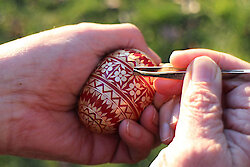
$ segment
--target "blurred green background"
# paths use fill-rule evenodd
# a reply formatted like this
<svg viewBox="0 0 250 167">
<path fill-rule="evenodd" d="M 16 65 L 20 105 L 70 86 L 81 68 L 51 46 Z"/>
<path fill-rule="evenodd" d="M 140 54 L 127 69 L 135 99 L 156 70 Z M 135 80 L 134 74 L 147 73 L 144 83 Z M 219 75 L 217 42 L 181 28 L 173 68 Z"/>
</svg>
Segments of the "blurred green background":
<svg viewBox="0 0 250 167">
<path fill-rule="evenodd" d="M 70 24 L 76 24 L 82 22 L 111 23 L 120 23 L 129 22 L 135 24 L 142 32 L 149 46 L 162 57 L 163 61 L 168 61 L 169 56 L 173 50 L 177 50 L 191 48 L 207 48 L 229 53 L 250 62 L 250 0 L 0 0 L 0 44 L 25 36 L 52 28 Z M 0 156 L 0 167 L 74 167 L 78 165 L 54 161 L 46 161 L 7 156 Z M 163 144 L 151 153 L 147 159 L 133 165 L 122 164 L 118 165 L 105 164 L 99 166 L 116 166 L 120 167 L 133 166 L 148 166 L 163 146 Z"/>
</svg>

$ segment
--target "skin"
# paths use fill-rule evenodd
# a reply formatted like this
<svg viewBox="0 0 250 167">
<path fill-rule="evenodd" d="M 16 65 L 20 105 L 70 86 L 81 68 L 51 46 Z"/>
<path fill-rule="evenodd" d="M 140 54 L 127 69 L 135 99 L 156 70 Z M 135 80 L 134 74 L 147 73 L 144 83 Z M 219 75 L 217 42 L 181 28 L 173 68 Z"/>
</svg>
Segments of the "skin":
<svg viewBox="0 0 250 167">
<path fill-rule="evenodd" d="M 105 25 L 89 23 L 82 23 L 82 24 L 66 26 L 43 32 L 26 37 L 1 45 L 0 46 L 0 76 L 1 80 L 0 85 L 0 154 L 4 155 L 14 155 L 32 158 L 60 160 L 76 163 L 87 164 L 97 164 L 109 162 L 116 163 L 134 163 L 147 157 L 151 150 L 160 143 L 157 135 L 158 127 L 158 115 L 154 107 L 150 106 L 146 108 L 141 117 L 140 124 L 130 120 L 124 120 L 119 127 L 119 135 L 103 135 L 91 133 L 80 122 L 77 116 L 77 103 L 80 91 L 85 82 L 90 74 L 104 55 L 118 49 L 125 48 L 135 48 L 143 51 L 153 59 L 156 63 L 160 63 L 160 59 L 153 51 L 148 48 L 140 31 L 135 26 L 130 24 L 110 25 Z"/>
<path fill-rule="evenodd" d="M 176 81 L 171 81 L 164 79 L 159 79 L 155 82 L 155 86 L 158 92 L 155 101 L 158 101 L 157 107 L 160 108 L 160 135 L 162 142 L 170 145 L 161 151 L 161 152 L 151 165 L 152 167 L 171 166 L 177 167 L 179 166 L 183 167 L 187 166 L 198 167 L 222 166 L 233 167 L 246 167 L 250 166 L 250 101 L 250 75 L 248 74 L 226 79 L 222 81 L 220 69 L 250 69 L 250 64 L 228 54 L 205 49 L 192 49 L 183 51 L 173 52 L 170 61 L 175 67 L 182 68 L 188 67 L 183 86 L 181 96 L 177 85 L 175 88 L 176 95 L 170 101 L 168 95 L 169 91 L 165 87 L 172 84 Z M 183 84 L 179 82 L 179 86 Z"/>
<path fill-rule="evenodd" d="M 201 49 L 176 52 L 171 57 L 172 64 L 177 67 L 184 68 L 191 64 L 188 69 L 189 73 L 186 77 L 183 89 L 181 91 L 182 82 L 157 79 L 154 86 L 158 92 L 155 97 L 155 106 L 160 109 L 160 120 L 156 109 L 151 105 L 146 108 L 141 117 L 140 124 L 129 120 L 124 120 L 119 127 L 119 135 L 100 135 L 91 133 L 80 124 L 76 114 L 76 105 L 81 87 L 97 64 L 105 54 L 120 48 L 136 48 L 143 51 L 153 59 L 156 63 L 160 63 L 160 59 L 147 46 L 140 31 L 134 26 L 129 24 L 115 25 L 104 25 L 85 23 L 77 25 L 67 26 L 47 31 L 0 45 L 0 103 L 1 107 L 0 112 L 0 154 L 21 156 L 32 158 L 59 160 L 84 164 L 97 164 L 109 162 L 118 163 L 134 163 L 145 158 L 154 147 L 158 145 L 158 121 L 160 125 L 160 136 L 162 141 L 167 144 L 172 141 L 168 148 L 163 150 L 151 166 L 249 166 L 249 133 L 249 76 L 234 78 L 224 82 L 221 90 L 222 83 L 216 62 L 222 69 L 239 68 L 250 68 L 248 63 L 227 54 L 214 51 Z M 195 83 L 190 72 L 201 71 L 207 68 L 217 69 L 209 73 L 215 75 L 213 82 L 208 82 L 203 75 L 196 75 Z M 211 102 L 203 101 L 196 103 L 192 101 L 202 99 L 203 95 L 209 99 L 212 98 Z M 173 86 L 172 91 L 166 90 L 166 86 Z M 182 101 L 180 104 L 180 95 L 182 91 Z M 194 58 L 206 55 L 200 59 Z M 223 99 L 223 105 L 219 102 Z M 213 108 L 207 106 L 218 106 Z"/>
</svg>

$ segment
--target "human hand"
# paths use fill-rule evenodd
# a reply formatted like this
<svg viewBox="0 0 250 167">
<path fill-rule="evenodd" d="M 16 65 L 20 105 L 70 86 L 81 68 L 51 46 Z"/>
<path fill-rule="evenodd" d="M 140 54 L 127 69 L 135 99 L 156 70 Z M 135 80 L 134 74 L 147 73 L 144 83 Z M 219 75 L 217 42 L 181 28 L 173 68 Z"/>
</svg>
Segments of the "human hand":
<svg viewBox="0 0 250 167">
<path fill-rule="evenodd" d="M 152 167 L 157 166 L 183 166 L 219 166 L 236 166 L 245 167 L 250 166 L 250 98 L 250 75 L 248 74 L 225 80 L 222 83 L 220 70 L 218 66 L 222 69 L 235 69 L 239 68 L 246 69 L 250 69 L 250 64 L 227 54 L 204 49 L 193 49 L 174 53 L 171 57 L 171 63 L 176 67 L 185 68 L 190 64 L 187 70 L 188 71 L 185 77 L 181 98 L 181 103 L 178 94 L 175 98 L 165 103 L 163 98 L 157 99 L 159 108 L 161 105 L 160 114 L 160 132 L 161 140 L 167 144 L 170 143 L 169 146 L 162 150 L 161 152 L 151 165 Z M 158 92 L 164 93 L 166 87 L 162 87 L 168 80 L 160 79 L 154 84 Z"/>
<path fill-rule="evenodd" d="M 80 90 L 90 74 L 103 56 L 112 51 L 122 48 L 136 48 L 143 51 L 153 59 L 157 64 L 161 60 L 147 46 L 140 31 L 134 26 L 129 24 L 113 25 L 104 25 L 89 23 L 82 23 L 82 24 L 67 26 L 43 32 L 20 39 L 15 41 L 0 45 L 0 103 L 1 107 L 0 112 L 0 154 L 5 154 L 21 156 L 32 158 L 60 160 L 77 163 L 88 164 L 96 164 L 108 162 L 115 162 L 134 163 L 146 157 L 149 153 L 159 142 L 156 138 L 158 117 L 155 108 L 150 105 L 143 113 L 141 119 L 141 125 L 131 120 L 126 120 L 121 123 L 119 131 L 119 135 L 107 135 L 93 134 L 83 127 L 79 121 L 76 112 L 76 108 Z"/>
</svg>

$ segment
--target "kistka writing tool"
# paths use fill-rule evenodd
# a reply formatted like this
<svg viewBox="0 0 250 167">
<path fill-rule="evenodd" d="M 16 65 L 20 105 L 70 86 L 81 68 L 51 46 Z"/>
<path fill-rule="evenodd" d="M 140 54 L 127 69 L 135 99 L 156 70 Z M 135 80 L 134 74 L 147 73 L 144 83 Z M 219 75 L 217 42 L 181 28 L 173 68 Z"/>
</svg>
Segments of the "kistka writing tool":
<svg viewBox="0 0 250 167">
<path fill-rule="evenodd" d="M 186 69 L 184 69 L 174 68 L 170 63 L 166 63 L 160 66 L 154 66 L 150 67 L 142 66 L 134 67 L 134 69 L 133 70 L 135 75 L 149 76 L 154 77 L 159 77 L 172 79 L 176 79 L 180 80 L 184 79 L 184 77 L 186 73 Z M 250 69 L 235 69 L 233 70 L 221 70 L 223 79 L 232 78 L 242 74 L 250 74 Z"/>
</svg>

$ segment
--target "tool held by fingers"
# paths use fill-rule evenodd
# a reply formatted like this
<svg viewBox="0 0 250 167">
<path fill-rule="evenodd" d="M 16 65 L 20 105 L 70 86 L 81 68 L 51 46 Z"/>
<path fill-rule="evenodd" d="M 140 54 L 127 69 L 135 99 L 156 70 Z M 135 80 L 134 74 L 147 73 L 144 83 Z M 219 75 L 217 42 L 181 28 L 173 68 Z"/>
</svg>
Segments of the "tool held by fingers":
<svg viewBox="0 0 250 167">
<path fill-rule="evenodd" d="M 147 66 L 138 66 L 133 69 L 135 75 L 149 76 L 154 77 L 159 77 L 173 79 L 183 80 L 186 73 L 186 69 L 182 69 L 173 67 L 170 63 L 165 63 L 159 66 L 145 67 Z M 250 74 L 250 69 L 236 69 L 234 70 L 221 70 L 223 79 L 226 79 L 231 78 L 237 76 L 241 74 Z"/>
</svg>

